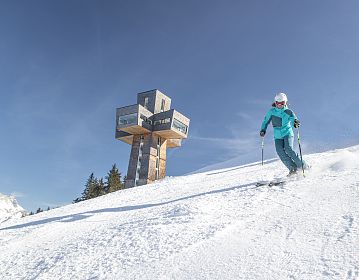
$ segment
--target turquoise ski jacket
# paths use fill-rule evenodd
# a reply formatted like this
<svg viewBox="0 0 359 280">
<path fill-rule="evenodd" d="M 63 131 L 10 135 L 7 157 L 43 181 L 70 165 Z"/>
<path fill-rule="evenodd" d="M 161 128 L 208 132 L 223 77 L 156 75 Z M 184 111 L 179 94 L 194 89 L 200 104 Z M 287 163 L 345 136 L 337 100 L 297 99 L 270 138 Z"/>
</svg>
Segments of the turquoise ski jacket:
<svg viewBox="0 0 359 280">
<path fill-rule="evenodd" d="M 292 110 L 288 109 L 287 105 L 280 109 L 276 107 L 271 108 L 266 115 L 263 122 L 262 121 L 261 130 L 262 131 L 266 132 L 268 126 L 271 121 L 274 129 L 274 138 L 277 139 L 282 139 L 287 136 L 294 136 L 293 130 L 294 120 L 297 119 L 296 116 Z"/>
</svg>

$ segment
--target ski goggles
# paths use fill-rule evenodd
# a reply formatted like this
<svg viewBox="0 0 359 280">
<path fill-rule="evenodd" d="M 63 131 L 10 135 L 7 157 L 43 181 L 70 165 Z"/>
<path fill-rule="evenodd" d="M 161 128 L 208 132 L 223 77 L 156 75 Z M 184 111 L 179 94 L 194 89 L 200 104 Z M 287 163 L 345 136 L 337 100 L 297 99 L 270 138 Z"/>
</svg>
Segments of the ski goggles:
<svg viewBox="0 0 359 280">
<path fill-rule="evenodd" d="M 275 104 L 277 105 L 284 106 L 286 102 L 285 101 L 279 102 L 276 101 Z"/>
</svg>

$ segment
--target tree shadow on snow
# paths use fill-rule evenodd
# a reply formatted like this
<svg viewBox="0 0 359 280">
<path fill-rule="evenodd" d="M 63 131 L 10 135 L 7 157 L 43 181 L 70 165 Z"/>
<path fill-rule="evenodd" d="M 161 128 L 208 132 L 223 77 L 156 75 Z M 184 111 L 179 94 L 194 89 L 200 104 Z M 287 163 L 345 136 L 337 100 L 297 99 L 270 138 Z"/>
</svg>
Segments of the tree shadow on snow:
<svg viewBox="0 0 359 280">
<path fill-rule="evenodd" d="M 36 226 L 53 222 L 60 222 L 64 223 L 80 221 L 93 216 L 93 214 L 103 213 L 120 212 L 125 212 L 143 209 L 161 206 L 186 200 L 208 195 L 227 192 L 238 189 L 242 189 L 241 192 L 256 189 L 261 187 L 254 185 L 258 182 L 253 182 L 247 184 L 216 190 L 205 192 L 184 197 L 168 201 L 150 204 L 146 204 L 138 205 L 117 207 L 109 208 L 105 208 L 96 210 L 88 211 L 81 213 L 74 214 L 55 217 L 47 218 L 40 220 L 22 224 L 1 228 L 0 227 L 0 231 L 7 230 L 24 228 L 34 226 Z M 248 187 L 253 186 L 250 188 Z"/>
</svg>

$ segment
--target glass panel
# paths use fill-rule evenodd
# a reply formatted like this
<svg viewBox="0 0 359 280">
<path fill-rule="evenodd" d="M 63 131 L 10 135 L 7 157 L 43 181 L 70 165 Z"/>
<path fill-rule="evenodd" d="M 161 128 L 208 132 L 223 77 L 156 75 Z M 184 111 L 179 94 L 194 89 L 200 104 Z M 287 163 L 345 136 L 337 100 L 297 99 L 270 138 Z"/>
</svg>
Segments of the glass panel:
<svg viewBox="0 0 359 280">
<path fill-rule="evenodd" d="M 118 123 L 120 125 L 137 124 L 138 120 L 137 113 L 133 113 L 135 114 L 123 115 L 125 116 L 119 116 L 119 120 Z"/>
<path fill-rule="evenodd" d="M 165 101 L 163 98 L 161 105 L 161 112 L 164 112 L 165 105 Z"/>
<path fill-rule="evenodd" d="M 181 132 L 185 134 L 187 133 L 187 126 L 178 120 L 176 119 L 174 119 L 173 123 L 173 127 L 175 128 Z"/>
<path fill-rule="evenodd" d="M 140 148 L 139 155 L 137 161 L 136 173 L 135 178 L 135 186 L 137 186 L 137 181 L 139 180 L 141 165 L 142 153 L 144 137 L 142 134 L 140 137 Z"/>
<path fill-rule="evenodd" d="M 143 138 L 142 138 L 144 136 L 140 136 L 142 137 L 140 138 L 141 139 L 139 151 L 139 157 L 142 158 L 143 150 L 143 146 L 144 142 L 143 144 Z"/>
</svg>

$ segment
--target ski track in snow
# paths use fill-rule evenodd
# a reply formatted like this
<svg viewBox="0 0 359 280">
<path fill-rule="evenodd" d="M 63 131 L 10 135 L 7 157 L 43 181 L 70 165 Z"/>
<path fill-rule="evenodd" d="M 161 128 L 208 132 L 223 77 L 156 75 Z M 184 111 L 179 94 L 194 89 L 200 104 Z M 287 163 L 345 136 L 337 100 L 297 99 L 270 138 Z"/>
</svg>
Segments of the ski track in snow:
<svg viewBox="0 0 359 280">
<path fill-rule="evenodd" d="M 359 279 L 359 172 L 359 146 L 310 156 L 306 157 L 313 167 L 306 177 L 290 182 L 283 186 L 254 186 L 257 181 L 280 176 L 285 170 L 280 162 L 272 161 L 263 166 L 257 164 L 165 179 L 155 184 L 129 189 L 98 198 L 20 219 L 7 221 L 0 225 L 0 279 L 202 279 Z"/>
</svg>

